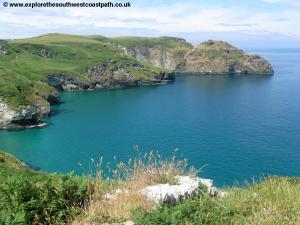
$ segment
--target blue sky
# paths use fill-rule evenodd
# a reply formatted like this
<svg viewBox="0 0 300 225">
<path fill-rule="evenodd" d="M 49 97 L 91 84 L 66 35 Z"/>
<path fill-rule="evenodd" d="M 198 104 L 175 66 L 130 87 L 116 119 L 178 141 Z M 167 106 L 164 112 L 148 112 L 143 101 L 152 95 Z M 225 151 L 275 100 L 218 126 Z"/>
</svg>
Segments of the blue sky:
<svg viewBox="0 0 300 225">
<path fill-rule="evenodd" d="M 147 36 L 156 36 L 167 35 L 184 37 L 195 44 L 206 39 L 221 39 L 230 41 L 241 46 L 258 47 L 300 47 L 300 0 L 194 0 L 131 0 L 132 8 L 38 8 L 34 9 L 28 8 L 3 8 L 2 1 L 34 2 L 30 0 L 1 0 L 0 13 L 0 38 L 20 38 L 55 32 L 78 34 L 100 34 L 108 36 L 130 35 Z M 55 2 L 64 2 L 64 0 L 49 0 Z M 66 0 L 74 2 L 80 2 L 83 0 Z M 88 2 L 98 2 L 93 0 L 84 0 Z M 48 0 L 36 0 L 42 2 L 47 2 Z M 119 0 L 123 2 L 128 0 Z"/>
</svg>

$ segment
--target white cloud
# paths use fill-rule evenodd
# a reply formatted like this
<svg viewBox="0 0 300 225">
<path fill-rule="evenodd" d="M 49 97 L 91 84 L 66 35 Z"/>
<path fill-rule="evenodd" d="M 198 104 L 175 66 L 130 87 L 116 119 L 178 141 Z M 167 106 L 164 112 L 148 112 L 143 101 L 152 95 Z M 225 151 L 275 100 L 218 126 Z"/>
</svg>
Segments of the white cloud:
<svg viewBox="0 0 300 225">
<path fill-rule="evenodd" d="M 264 2 L 273 4 L 277 3 L 281 3 L 295 6 L 300 6 L 300 1 L 298 0 L 261 0 Z"/>
<path fill-rule="evenodd" d="M 292 8 L 275 13 L 261 11 L 257 12 L 246 8 L 238 7 L 226 7 L 204 6 L 200 4 L 182 3 L 174 3 L 169 5 L 143 8 L 136 6 L 129 8 L 60 8 L 38 9 L 20 8 L 16 9 L 8 8 L 0 8 L 0 27 L 4 25 L 17 29 L 17 27 L 26 27 L 33 30 L 38 29 L 46 32 L 58 30 L 77 30 L 81 27 L 88 28 L 96 31 L 100 28 L 114 28 L 145 29 L 156 30 L 161 33 L 168 32 L 237 32 L 260 33 L 278 33 L 300 37 L 300 30 L 295 28 L 300 27 L 300 11 Z M 287 1 L 292 2 L 292 0 L 262 0 L 266 2 L 273 3 Z M 0 36 L 3 35 L 0 30 Z"/>
</svg>

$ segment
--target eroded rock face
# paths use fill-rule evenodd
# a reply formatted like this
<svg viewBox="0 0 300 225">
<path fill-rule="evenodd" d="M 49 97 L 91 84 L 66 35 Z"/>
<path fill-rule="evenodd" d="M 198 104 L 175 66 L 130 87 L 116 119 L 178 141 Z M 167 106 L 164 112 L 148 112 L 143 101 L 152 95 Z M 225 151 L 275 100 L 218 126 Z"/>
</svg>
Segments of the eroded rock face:
<svg viewBox="0 0 300 225">
<path fill-rule="evenodd" d="M 273 69 L 271 65 L 268 61 L 261 57 L 257 55 L 250 55 L 245 53 L 241 50 L 225 42 L 219 41 L 207 41 L 197 46 L 192 50 L 186 54 L 185 58 L 186 62 L 184 67 L 180 68 L 184 72 L 200 74 L 272 74 L 274 73 Z"/>
<path fill-rule="evenodd" d="M 19 106 L 18 108 L 14 109 L 10 108 L 4 101 L 0 99 L 0 129 L 21 128 L 27 127 L 40 126 L 40 123 L 39 118 L 46 117 L 49 115 L 50 111 L 50 104 L 41 98 L 39 98 L 35 101 L 35 105 L 23 106 Z"/>
<path fill-rule="evenodd" d="M 11 110 L 6 103 L 4 103 L 0 98 L 0 127 L 3 128 L 7 128 L 11 122 L 15 115 L 15 111 Z"/>
<path fill-rule="evenodd" d="M 119 88 L 136 85 L 142 85 L 160 83 L 170 82 L 175 80 L 175 73 L 160 72 L 156 74 L 152 74 L 151 76 L 137 76 L 132 73 L 129 68 L 122 65 L 116 65 L 115 62 L 109 62 L 111 63 L 97 65 L 88 67 L 86 71 L 89 75 L 89 80 L 83 81 L 79 79 L 74 76 L 66 74 L 48 74 L 48 85 L 52 86 L 61 91 L 71 91 L 90 90 L 106 88 Z M 140 71 L 141 74 L 150 72 L 142 65 L 137 63 L 131 65 L 135 70 Z"/>
<path fill-rule="evenodd" d="M 135 85 L 143 85 L 147 84 L 160 83 L 174 81 L 175 77 L 174 73 L 160 72 L 151 76 L 135 76 L 128 68 L 121 65 L 114 65 L 114 62 L 109 64 L 103 64 L 87 68 L 87 72 L 90 76 L 92 82 L 96 88 L 113 88 L 130 86 Z M 142 65 L 137 63 L 130 66 L 142 74 L 150 72 Z"/>
<path fill-rule="evenodd" d="M 170 52 L 155 48 L 151 47 L 143 46 L 136 46 L 138 47 L 130 48 L 123 48 L 126 53 L 127 54 L 135 58 L 144 62 L 149 63 L 155 66 L 165 68 L 170 70 L 174 70 L 176 69 L 178 65 L 178 61 L 176 61 L 176 57 L 180 59 L 180 56 L 176 56 Z"/>
<path fill-rule="evenodd" d="M 90 88 L 90 84 L 81 80 L 71 75 L 65 74 L 61 74 L 57 73 L 55 74 L 49 74 L 48 77 L 48 85 L 53 87 L 59 90 L 60 91 L 73 91 L 86 90 Z"/>
</svg>

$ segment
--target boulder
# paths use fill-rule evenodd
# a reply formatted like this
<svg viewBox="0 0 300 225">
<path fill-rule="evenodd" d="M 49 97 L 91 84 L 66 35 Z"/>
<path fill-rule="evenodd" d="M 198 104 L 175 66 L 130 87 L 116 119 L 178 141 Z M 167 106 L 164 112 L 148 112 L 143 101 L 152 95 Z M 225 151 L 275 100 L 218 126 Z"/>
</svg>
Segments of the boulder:
<svg viewBox="0 0 300 225">
<path fill-rule="evenodd" d="M 157 203 L 161 202 L 170 203 L 174 203 L 179 202 L 187 198 L 195 196 L 199 193 L 199 188 L 201 184 L 207 186 L 207 194 L 212 196 L 216 196 L 218 194 L 218 190 L 213 186 L 213 181 L 209 179 L 203 179 L 198 177 L 182 176 L 177 176 L 178 183 L 176 185 L 164 184 L 159 184 L 147 187 L 141 191 L 148 199 Z"/>
</svg>

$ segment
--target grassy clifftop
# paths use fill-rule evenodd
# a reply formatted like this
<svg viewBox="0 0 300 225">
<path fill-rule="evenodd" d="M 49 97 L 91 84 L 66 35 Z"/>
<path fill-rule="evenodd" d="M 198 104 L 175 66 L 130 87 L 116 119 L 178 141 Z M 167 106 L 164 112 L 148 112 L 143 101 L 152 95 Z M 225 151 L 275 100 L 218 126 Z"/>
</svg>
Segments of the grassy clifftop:
<svg viewBox="0 0 300 225">
<path fill-rule="evenodd" d="M 170 72 L 166 69 L 155 67 L 149 64 L 143 63 L 125 54 L 123 50 L 116 45 L 113 40 L 100 36 L 82 36 L 59 34 L 50 34 L 32 38 L 15 40 L 1 41 L 0 45 L 3 50 L 0 54 L 0 96 L 12 106 L 17 106 L 21 104 L 31 104 L 36 97 L 44 97 L 57 91 L 48 85 L 47 80 L 49 74 L 64 74 L 73 76 L 81 82 L 87 84 L 91 83 L 93 78 L 87 68 L 108 65 L 113 65 L 109 70 L 101 73 L 101 79 L 106 80 L 117 80 L 126 79 L 143 82 L 143 80 L 153 81 L 160 80 L 156 77 L 161 71 Z M 114 72 L 118 70 L 121 71 L 118 75 Z"/>
<path fill-rule="evenodd" d="M 33 171 L 9 154 L 0 152 L 0 224 L 71 224 L 75 225 L 84 224 L 98 225 L 107 224 L 121 224 L 126 220 L 131 219 L 138 225 L 180 225 L 185 224 L 214 225 L 218 224 L 235 225 L 298 225 L 300 221 L 300 178 L 278 177 L 270 177 L 260 182 L 248 184 L 243 187 L 224 188 L 228 195 L 221 197 L 208 196 L 201 187 L 198 195 L 175 204 L 154 204 L 143 197 L 140 192 L 141 188 L 157 183 L 171 183 L 175 182 L 172 176 L 182 173 L 185 164 L 175 160 L 159 162 L 152 157 L 153 164 L 143 163 L 140 159 L 131 161 L 133 168 L 122 163 L 116 168 L 120 173 L 127 176 L 121 179 L 117 176 L 109 181 L 101 176 L 101 169 L 97 172 L 98 176 L 94 178 L 82 176 L 52 174 Z M 106 193 L 119 193 L 113 198 L 108 198 Z"/>
<path fill-rule="evenodd" d="M 157 38 L 143 37 L 133 37 L 127 36 L 129 37 L 122 37 L 112 38 L 111 40 L 123 46 L 128 47 L 134 47 L 141 46 L 154 47 L 163 50 L 167 50 L 173 52 L 184 50 L 189 51 L 193 46 L 189 43 L 184 40 L 184 39 L 173 37 L 161 37 Z"/>
</svg>

